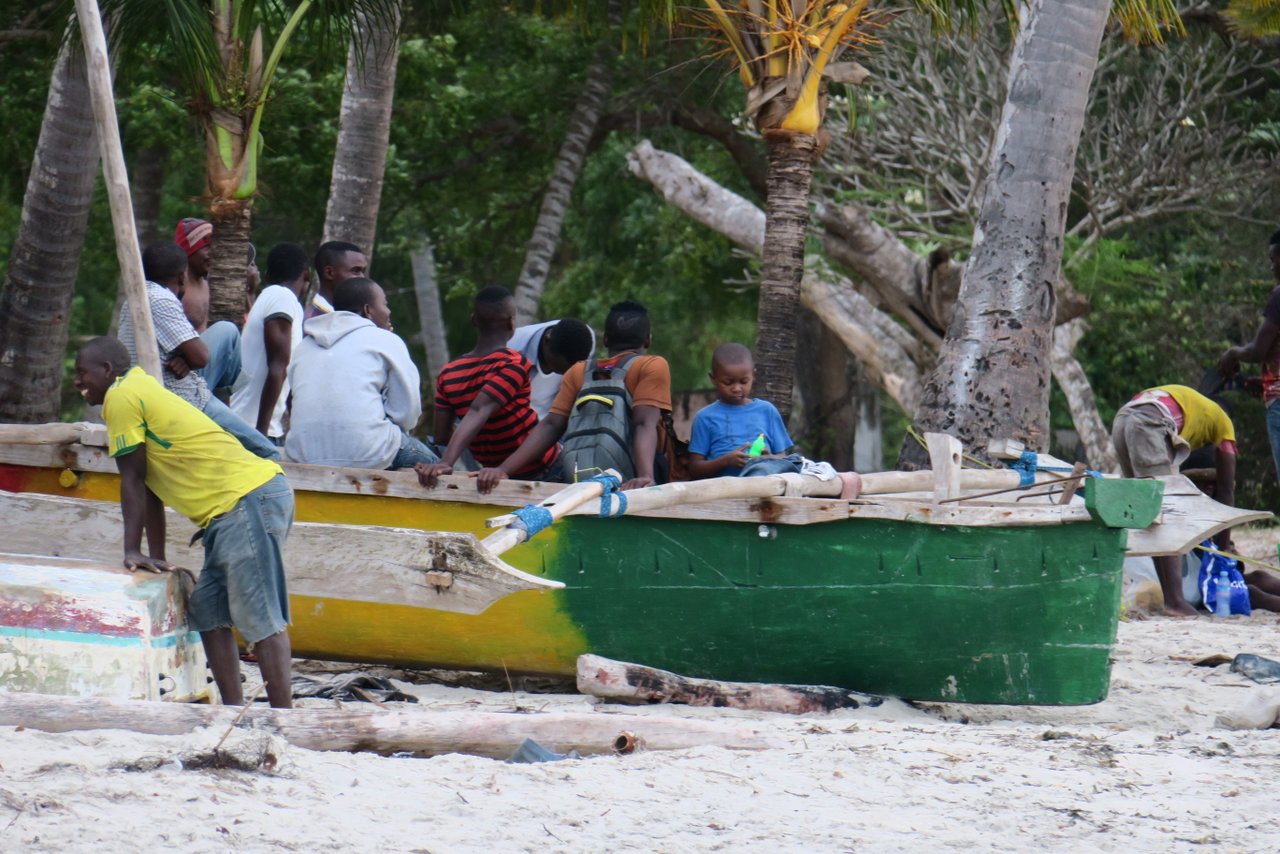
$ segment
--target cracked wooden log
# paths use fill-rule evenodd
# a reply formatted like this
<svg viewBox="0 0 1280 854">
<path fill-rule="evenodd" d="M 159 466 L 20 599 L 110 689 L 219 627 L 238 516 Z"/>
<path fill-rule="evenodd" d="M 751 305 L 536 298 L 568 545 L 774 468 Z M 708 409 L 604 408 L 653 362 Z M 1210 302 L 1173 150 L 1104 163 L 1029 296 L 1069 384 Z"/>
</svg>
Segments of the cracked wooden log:
<svg viewBox="0 0 1280 854">
<path fill-rule="evenodd" d="M 577 663 L 577 687 L 580 692 L 611 701 L 635 704 L 669 703 L 800 714 L 866 706 L 879 706 L 884 698 L 836 687 L 728 682 L 687 677 L 659 669 L 587 654 L 579 656 Z"/>
<path fill-rule="evenodd" d="M 527 737 L 561 754 L 574 749 L 582 756 L 615 753 L 620 742 L 625 750 L 633 741 L 639 749 L 672 750 L 711 746 L 740 750 L 759 750 L 781 745 L 757 729 L 706 721 L 607 713 L 567 713 L 535 714 L 464 711 L 396 710 L 363 707 L 279 709 L 257 708 L 242 709 L 231 707 L 18 693 L 0 693 L 0 726 L 17 727 L 56 733 L 108 729 L 163 735 L 182 735 L 203 727 L 244 729 L 270 732 L 299 747 L 321 751 L 368 752 L 386 755 L 405 752 L 424 757 L 453 753 L 508 759 Z"/>
</svg>

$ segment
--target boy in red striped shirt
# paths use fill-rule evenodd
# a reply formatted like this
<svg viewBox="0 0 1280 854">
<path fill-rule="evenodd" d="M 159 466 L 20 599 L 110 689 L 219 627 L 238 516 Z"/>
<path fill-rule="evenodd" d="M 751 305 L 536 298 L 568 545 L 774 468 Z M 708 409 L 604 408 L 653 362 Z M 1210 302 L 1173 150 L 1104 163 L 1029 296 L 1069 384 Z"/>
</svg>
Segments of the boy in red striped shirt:
<svg viewBox="0 0 1280 854">
<path fill-rule="evenodd" d="M 515 328 L 515 303 L 511 293 L 498 285 L 481 290 L 476 296 L 471 321 L 478 333 L 475 349 L 444 366 L 437 380 L 435 412 L 435 440 L 448 443 L 439 463 L 415 466 L 421 484 L 434 488 L 440 475 L 449 474 L 466 448 L 483 467 L 497 466 L 514 452 L 539 422 L 530 405 L 530 374 L 533 364 L 522 354 L 505 346 Z M 561 446 L 553 444 L 541 456 L 511 476 L 519 480 L 563 480 L 557 466 Z"/>
</svg>

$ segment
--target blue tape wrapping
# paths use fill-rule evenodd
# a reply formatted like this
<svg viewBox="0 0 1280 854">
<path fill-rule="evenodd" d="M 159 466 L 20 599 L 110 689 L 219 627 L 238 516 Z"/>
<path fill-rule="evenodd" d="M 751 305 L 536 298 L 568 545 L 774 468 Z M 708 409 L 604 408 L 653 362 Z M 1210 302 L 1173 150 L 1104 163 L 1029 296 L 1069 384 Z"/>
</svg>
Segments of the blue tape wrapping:
<svg viewBox="0 0 1280 854">
<path fill-rule="evenodd" d="M 1008 464 L 1011 468 L 1019 473 L 1020 479 L 1019 487 L 1025 487 L 1035 484 L 1035 471 L 1071 471 L 1073 467 L 1059 466 L 1047 466 L 1038 464 L 1038 456 L 1036 452 L 1024 450 L 1017 460 Z M 1084 474 L 1093 478 L 1103 478 L 1103 473 L 1093 470 L 1085 470 Z"/>
<path fill-rule="evenodd" d="M 551 525 L 554 521 L 550 510 L 533 504 L 529 504 L 522 508 L 517 509 L 513 513 L 519 520 L 527 532 L 527 540 L 531 538 Z"/>
<path fill-rule="evenodd" d="M 625 493 L 620 490 L 621 482 L 619 478 L 609 474 L 601 474 L 589 479 L 589 482 L 599 482 L 602 486 L 600 513 L 600 518 L 618 517 L 624 515 L 627 509 L 628 503 Z M 611 513 L 611 502 L 609 497 L 615 493 L 618 499 L 618 510 Z"/>
</svg>

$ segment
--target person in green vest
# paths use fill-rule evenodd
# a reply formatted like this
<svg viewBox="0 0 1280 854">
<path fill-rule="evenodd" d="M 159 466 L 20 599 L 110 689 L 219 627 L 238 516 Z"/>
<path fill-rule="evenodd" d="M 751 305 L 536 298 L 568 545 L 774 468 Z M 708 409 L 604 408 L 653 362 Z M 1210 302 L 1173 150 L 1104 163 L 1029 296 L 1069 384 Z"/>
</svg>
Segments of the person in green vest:
<svg viewBox="0 0 1280 854">
<path fill-rule="evenodd" d="M 90 405 L 101 405 L 108 436 L 108 448 L 119 469 L 124 533 L 124 566 L 164 573 L 178 569 L 165 559 L 165 504 L 194 521 L 205 546 L 203 566 L 187 604 L 189 628 L 199 633 L 224 704 L 244 705 L 234 627 L 256 654 L 271 706 L 282 709 L 292 707 L 291 646 L 287 629 L 289 613 L 282 552 L 294 515 L 293 493 L 278 463 L 254 455 L 201 411 L 168 390 L 139 367 L 131 367 L 126 347 L 115 337 L 97 337 L 82 346 L 75 360 L 75 387 Z M 145 530 L 148 550 L 141 547 Z"/>
<path fill-rule="evenodd" d="M 1215 447 L 1215 500 L 1232 506 L 1234 497 L 1237 450 L 1233 423 L 1221 406 L 1193 389 L 1182 385 L 1165 385 L 1142 391 L 1120 409 L 1113 422 L 1112 436 L 1123 475 L 1132 479 L 1177 474 L 1180 465 L 1192 451 L 1208 446 Z M 1194 616 L 1198 613 L 1183 595 L 1180 556 L 1155 556 L 1154 561 L 1164 598 L 1165 614 L 1171 616 Z M 1214 536 L 1217 547 L 1225 552 L 1234 550 L 1229 529 Z"/>
</svg>

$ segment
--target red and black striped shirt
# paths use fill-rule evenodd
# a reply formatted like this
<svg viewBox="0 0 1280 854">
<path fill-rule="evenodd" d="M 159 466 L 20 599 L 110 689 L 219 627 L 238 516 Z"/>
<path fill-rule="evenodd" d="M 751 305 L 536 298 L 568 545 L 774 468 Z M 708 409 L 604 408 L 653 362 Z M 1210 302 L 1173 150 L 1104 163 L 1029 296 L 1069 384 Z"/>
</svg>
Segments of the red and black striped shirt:
<svg viewBox="0 0 1280 854">
<path fill-rule="evenodd" d="M 508 348 L 481 356 L 463 356 L 445 365 L 438 377 L 436 391 L 436 407 L 451 410 L 458 419 L 465 417 L 477 395 L 482 391 L 499 401 L 499 406 L 468 447 L 478 462 L 487 467 L 497 466 L 516 450 L 538 423 L 538 417 L 530 406 L 530 374 L 533 364 L 519 352 Z M 554 463 L 560 452 L 559 444 L 553 444 L 539 461 L 513 476 L 534 474 Z"/>
</svg>

